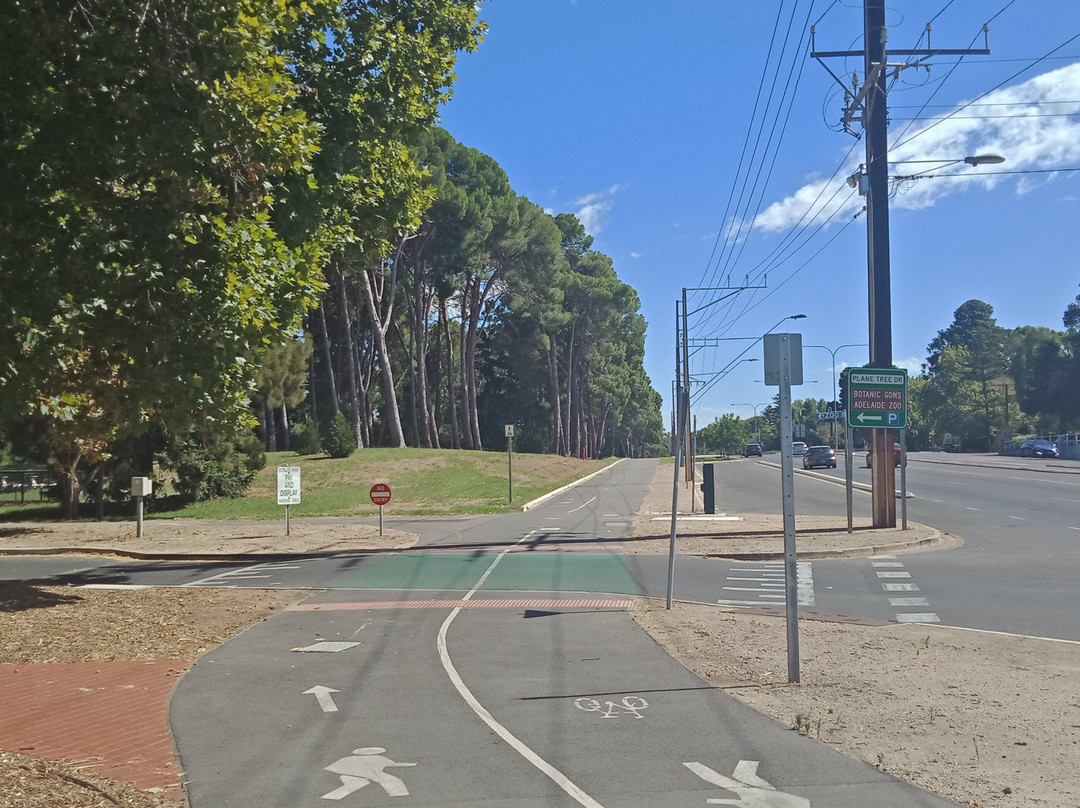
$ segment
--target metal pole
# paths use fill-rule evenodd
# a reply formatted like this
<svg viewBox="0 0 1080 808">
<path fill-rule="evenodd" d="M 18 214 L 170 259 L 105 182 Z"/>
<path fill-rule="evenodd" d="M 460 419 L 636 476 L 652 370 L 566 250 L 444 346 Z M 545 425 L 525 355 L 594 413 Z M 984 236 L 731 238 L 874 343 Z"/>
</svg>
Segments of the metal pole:
<svg viewBox="0 0 1080 808">
<path fill-rule="evenodd" d="M 673 598 L 678 501 L 678 493 L 680 484 L 679 473 L 681 433 L 686 414 L 684 399 L 689 396 L 680 389 L 677 400 L 677 429 L 674 433 L 674 476 L 669 551 L 667 591 L 666 608 L 671 611 Z"/>
<path fill-rule="evenodd" d="M 380 537 L 383 536 L 383 523 L 384 507 L 381 503 L 379 506 L 379 533 Z"/>
<path fill-rule="evenodd" d="M 907 495 L 906 472 L 907 467 L 906 450 L 906 429 L 899 429 L 899 441 L 901 449 L 901 498 L 902 530 L 908 530 L 907 509 Z"/>
<path fill-rule="evenodd" d="M 508 500 L 511 504 L 513 500 L 512 469 L 512 449 L 513 435 L 509 436 L 507 441 L 508 449 Z"/>
<path fill-rule="evenodd" d="M 846 496 L 847 518 L 847 533 L 853 533 L 853 469 L 854 455 L 852 447 L 853 431 L 847 419 L 845 411 L 845 460 Z"/>
<path fill-rule="evenodd" d="M 693 486 L 695 477 L 694 448 L 690 431 L 691 425 L 689 416 L 690 398 L 690 384 L 688 342 L 688 325 L 687 290 L 684 286 L 682 290 L 682 340 L 683 362 L 683 389 L 686 396 L 686 421 L 684 429 L 684 453 L 686 457 L 686 480 Z M 694 512 L 695 498 L 691 496 L 691 512 Z"/>
<path fill-rule="evenodd" d="M 798 637 L 798 594 L 794 496 L 794 475 L 792 449 L 791 378 L 791 346 L 790 335 L 780 333 L 780 427 L 785 573 L 788 670 L 789 683 L 800 682 L 799 642 Z"/>
<path fill-rule="evenodd" d="M 137 511 L 137 538 L 141 538 L 143 535 L 143 497 L 140 496 L 136 497 Z M 25 485 L 24 490 L 25 492 Z"/>
<path fill-rule="evenodd" d="M 286 504 L 286 536 L 291 535 L 290 510 L 290 505 Z"/>
</svg>

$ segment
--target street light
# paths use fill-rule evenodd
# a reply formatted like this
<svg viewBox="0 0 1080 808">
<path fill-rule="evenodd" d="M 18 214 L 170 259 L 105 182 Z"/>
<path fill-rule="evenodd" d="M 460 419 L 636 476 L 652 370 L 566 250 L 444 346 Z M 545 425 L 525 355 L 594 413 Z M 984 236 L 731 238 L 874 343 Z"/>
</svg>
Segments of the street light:
<svg viewBox="0 0 1080 808">
<path fill-rule="evenodd" d="M 829 352 L 831 356 L 833 385 L 833 392 L 832 401 L 840 404 L 837 400 L 836 354 L 837 352 L 844 348 L 851 347 L 870 347 L 866 344 L 843 344 L 834 349 L 831 349 L 823 345 L 806 345 L 803 347 L 820 348 Z"/>
<path fill-rule="evenodd" d="M 971 166 L 994 165 L 1005 162 L 1005 157 L 995 153 L 986 153 L 966 156 L 962 158 L 938 159 L 903 160 L 888 160 L 890 165 L 923 163 L 934 164 L 935 168 L 927 170 L 936 171 L 955 164 L 963 163 Z M 865 171 L 865 164 L 860 164 L 859 168 L 851 175 L 845 179 L 850 188 L 858 188 L 860 195 L 866 196 L 869 188 L 868 177 Z M 899 181 L 933 177 L 937 175 L 921 172 L 911 175 L 895 175 L 890 178 Z"/>
<path fill-rule="evenodd" d="M 766 407 L 771 406 L 771 403 L 761 403 L 757 404 L 743 403 L 733 403 L 728 406 L 749 406 L 753 408 L 756 434 L 757 438 L 756 442 L 760 444 L 760 423 L 758 419 L 758 407 Z"/>
</svg>

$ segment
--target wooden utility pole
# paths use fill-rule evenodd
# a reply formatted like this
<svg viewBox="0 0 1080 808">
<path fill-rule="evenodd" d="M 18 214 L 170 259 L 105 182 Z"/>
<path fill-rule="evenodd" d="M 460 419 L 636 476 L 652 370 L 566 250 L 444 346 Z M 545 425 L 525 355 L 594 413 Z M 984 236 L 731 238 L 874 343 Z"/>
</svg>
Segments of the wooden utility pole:
<svg viewBox="0 0 1080 808">
<path fill-rule="evenodd" d="M 989 49 L 948 49 L 932 48 L 889 51 L 884 0 L 864 0 L 864 51 L 818 51 L 812 46 L 811 57 L 820 61 L 825 58 L 864 56 L 864 80 L 861 86 L 855 76 L 850 87 L 830 70 L 830 74 L 844 87 L 846 99 L 842 120 L 845 130 L 853 134 L 851 123 L 862 122 L 865 138 L 865 163 L 868 257 L 869 367 L 892 368 L 891 285 L 889 208 L 887 77 L 913 65 L 928 67 L 921 59 L 942 55 L 989 55 Z M 874 527 L 896 527 L 896 496 L 893 436 L 888 429 L 873 429 L 871 439 L 873 520 Z M 889 55 L 922 57 L 914 63 L 889 64 Z M 811 28 L 812 38 L 817 30 Z"/>
</svg>

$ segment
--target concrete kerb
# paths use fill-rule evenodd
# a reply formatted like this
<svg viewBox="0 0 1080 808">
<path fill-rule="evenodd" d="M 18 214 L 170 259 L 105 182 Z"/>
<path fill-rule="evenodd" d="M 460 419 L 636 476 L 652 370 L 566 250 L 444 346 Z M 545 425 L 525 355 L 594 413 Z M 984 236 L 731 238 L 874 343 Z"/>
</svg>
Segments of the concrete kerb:
<svg viewBox="0 0 1080 808">
<path fill-rule="evenodd" d="M 963 540 L 950 534 L 944 534 L 936 528 L 927 526 L 932 531 L 929 537 L 906 542 L 898 542 L 862 547 L 815 551 L 797 551 L 798 559 L 809 560 L 873 557 L 920 550 L 945 549 L 962 546 Z M 704 558 L 720 558 L 738 561 L 768 561 L 782 560 L 786 555 L 782 552 L 770 553 L 696 553 L 691 555 Z"/>
<path fill-rule="evenodd" d="M 527 511 L 548 500 L 559 495 L 572 488 L 582 483 L 610 470 L 622 462 L 626 458 L 621 458 L 615 462 L 594 472 L 526 503 L 521 508 L 522 512 Z"/>
</svg>

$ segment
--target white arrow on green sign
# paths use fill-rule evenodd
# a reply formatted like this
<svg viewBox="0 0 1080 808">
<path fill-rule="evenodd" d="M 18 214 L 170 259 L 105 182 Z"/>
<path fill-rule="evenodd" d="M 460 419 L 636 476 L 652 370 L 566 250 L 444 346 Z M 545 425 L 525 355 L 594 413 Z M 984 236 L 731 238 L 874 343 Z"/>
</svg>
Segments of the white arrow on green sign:
<svg viewBox="0 0 1080 808">
<path fill-rule="evenodd" d="M 906 428 L 907 416 L 907 371 L 902 369 L 880 368 L 853 368 L 848 370 L 847 385 L 847 422 L 852 427 L 867 427 L 901 429 Z"/>
</svg>

